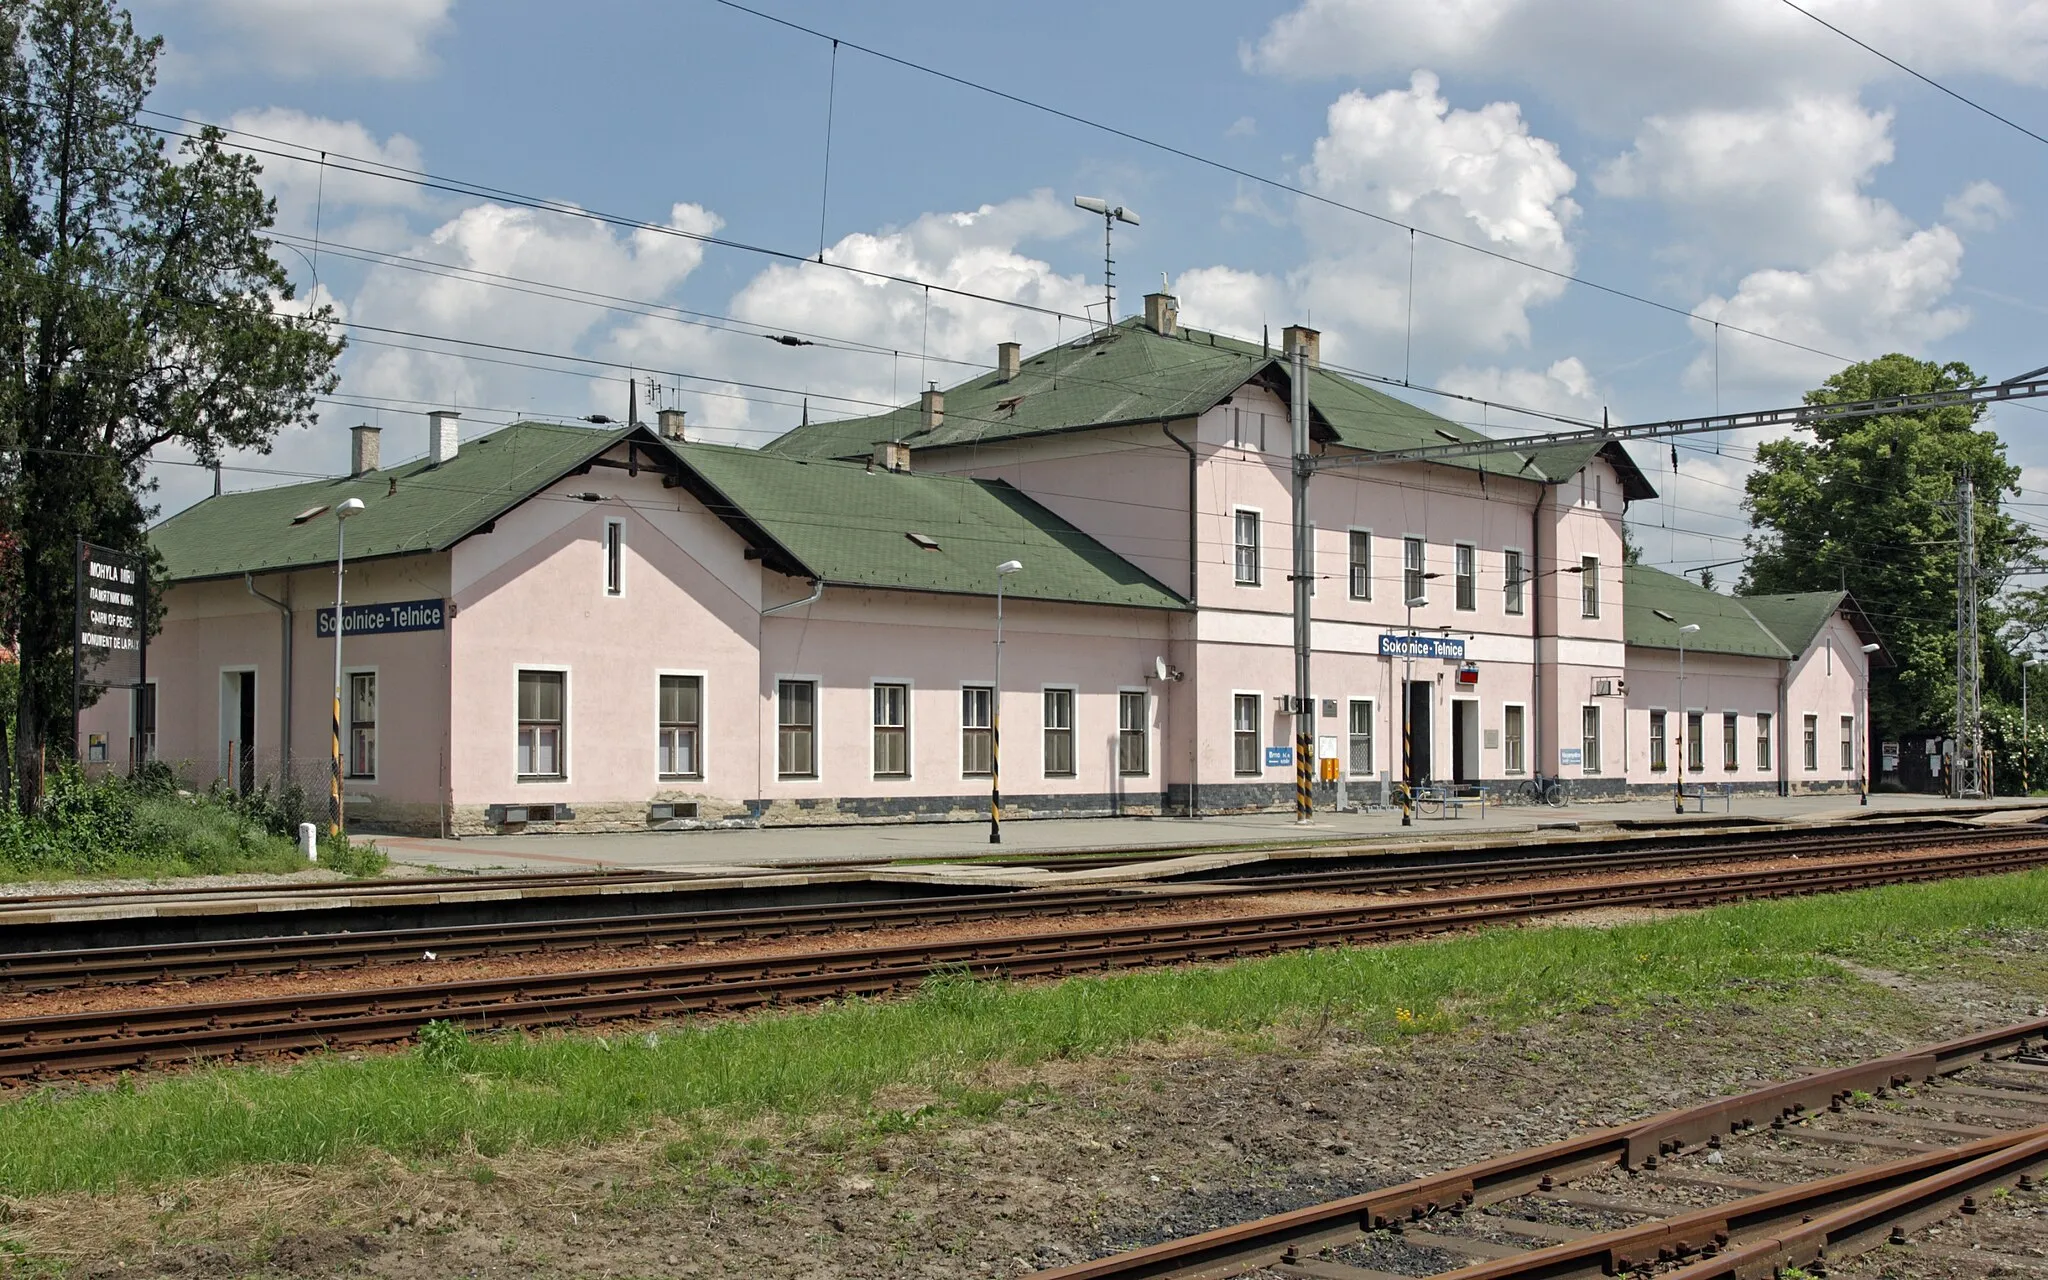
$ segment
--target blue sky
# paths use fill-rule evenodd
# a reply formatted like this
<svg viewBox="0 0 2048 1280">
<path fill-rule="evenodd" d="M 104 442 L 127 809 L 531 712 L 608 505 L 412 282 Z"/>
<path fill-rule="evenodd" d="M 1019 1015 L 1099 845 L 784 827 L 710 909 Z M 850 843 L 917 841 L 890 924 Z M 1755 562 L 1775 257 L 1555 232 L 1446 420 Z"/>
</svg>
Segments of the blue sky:
<svg viewBox="0 0 2048 1280">
<path fill-rule="evenodd" d="M 1840 362 L 1733 332 L 1745 327 L 1850 359 L 1902 350 L 2004 377 L 2047 363 L 2048 276 L 2036 212 L 2048 197 L 2043 147 L 1894 70 L 1776 0 L 1297 0 L 1293 3 L 985 6 L 912 2 L 852 6 L 760 0 L 763 10 L 844 39 L 1028 97 L 1459 240 L 1724 321 L 1715 327 L 1424 238 L 1411 258 L 1407 233 L 841 47 L 784 27 L 707 0 L 549 4 L 513 0 L 140 0 L 137 25 L 168 37 L 155 108 L 234 126 L 263 156 L 295 278 L 360 324 L 617 362 L 648 371 L 707 437 L 755 445 L 795 423 L 805 395 L 819 417 L 858 412 L 973 373 L 1009 337 L 1034 345 L 1079 331 L 1076 322 L 864 280 L 846 273 L 318 166 L 320 149 L 799 254 L 818 252 L 828 83 L 834 85 L 826 258 L 1076 314 L 1101 297 L 1101 222 L 1070 207 L 1074 193 L 1098 194 L 1140 211 L 1143 226 L 1118 230 L 1123 315 L 1167 272 L 1188 321 L 1246 335 L 1312 318 L 1331 362 L 1553 411 L 1625 421 L 1789 403 Z M 621 411 L 624 372 L 502 352 L 491 364 L 446 343 L 359 330 L 322 421 L 226 476 L 234 488 L 339 468 L 353 422 L 384 424 L 387 459 L 423 452 L 427 407 L 461 406 L 469 434 L 518 418 Z M 2048 133 L 2048 5 L 2039 0 L 1813 0 L 1808 8 L 2001 113 Z M 1649 561 L 1692 565 L 1737 555 L 1739 485 L 1753 440 L 1685 449 L 1675 479 L 1664 445 L 1637 449 L 1665 497 L 1632 513 Z M 1996 421 L 2036 490 L 2048 491 L 2040 413 L 2009 408 Z M 204 495 L 205 476 L 160 467 L 166 513 Z M 1513 419 L 1417 395 L 1424 406 L 1497 427 Z M 562 285 L 607 296 L 609 308 L 542 295 Z M 517 289 L 445 275 L 451 266 L 525 281 Z M 834 340 L 792 349 L 759 336 L 788 330 Z"/>
</svg>

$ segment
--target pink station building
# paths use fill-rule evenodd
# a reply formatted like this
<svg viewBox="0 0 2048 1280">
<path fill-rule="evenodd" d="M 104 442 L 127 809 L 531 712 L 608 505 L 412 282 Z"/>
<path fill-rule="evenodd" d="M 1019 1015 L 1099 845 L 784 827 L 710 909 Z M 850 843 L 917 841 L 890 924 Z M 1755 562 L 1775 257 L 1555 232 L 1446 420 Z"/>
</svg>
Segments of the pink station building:
<svg viewBox="0 0 2048 1280">
<path fill-rule="evenodd" d="M 1029 357 L 1005 342 L 990 372 L 878 417 L 804 425 L 757 451 L 692 441 L 678 411 L 648 429 L 521 423 L 463 441 L 455 413 L 430 414 L 424 457 L 385 467 L 377 428 L 354 427 L 348 475 L 209 498 L 155 529 L 168 611 L 148 653 L 148 688 L 99 700 L 81 730 L 109 760 L 163 759 L 191 784 L 260 785 L 286 771 L 323 792 L 330 753 L 337 506 L 354 497 L 364 508 L 346 521 L 343 752 L 351 827 L 444 834 L 976 818 L 988 812 L 998 710 L 1005 817 L 1244 812 L 1293 804 L 1289 359 L 1306 348 L 1314 451 L 1352 454 L 1479 438 L 1475 432 L 1320 367 L 1314 330 L 1288 328 L 1281 351 L 1179 326 L 1172 297 L 1154 294 L 1139 317 Z M 1330 469 L 1313 478 L 1313 675 L 1319 755 L 1335 758 L 1352 803 L 1383 804 L 1398 776 L 1405 697 L 1420 777 L 1485 786 L 1560 776 L 1581 799 L 1668 791 L 1678 779 L 1775 793 L 1854 788 L 1864 767 L 1867 672 L 1886 654 L 1846 593 L 1731 598 L 1623 560 L 1623 512 L 1655 493 L 1625 450 L 1612 442 L 1443 462 Z M 1001 689 L 994 689 L 1001 587 Z"/>
</svg>

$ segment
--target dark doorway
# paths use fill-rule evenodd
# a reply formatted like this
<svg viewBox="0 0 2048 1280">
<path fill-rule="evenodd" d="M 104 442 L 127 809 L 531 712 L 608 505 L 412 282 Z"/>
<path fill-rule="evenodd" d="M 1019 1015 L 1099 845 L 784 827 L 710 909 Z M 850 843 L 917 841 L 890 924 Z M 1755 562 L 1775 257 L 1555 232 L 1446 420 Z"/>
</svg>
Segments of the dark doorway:
<svg viewBox="0 0 2048 1280">
<path fill-rule="evenodd" d="M 1451 726 L 1452 780 L 1457 783 L 1475 782 L 1479 777 L 1479 753 L 1478 700 L 1453 698 L 1451 702 Z"/>
<path fill-rule="evenodd" d="M 1426 681 L 1406 681 L 1409 750 L 1412 763 L 1412 781 L 1417 785 L 1430 781 L 1433 773 L 1431 745 L 1433 737 L 1432 719 L 1433 685 Z"/>
</svg>

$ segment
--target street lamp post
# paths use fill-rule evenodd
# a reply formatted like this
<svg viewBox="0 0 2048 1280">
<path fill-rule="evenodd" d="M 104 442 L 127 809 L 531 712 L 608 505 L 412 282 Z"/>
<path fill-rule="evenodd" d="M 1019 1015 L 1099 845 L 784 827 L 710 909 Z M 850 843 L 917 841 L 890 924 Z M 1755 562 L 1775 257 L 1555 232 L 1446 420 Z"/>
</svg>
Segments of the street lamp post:
<svg viewBox="0 0 2048 1280">
<path fill-rule="evenodd" d="M 1652 609 L 1655 616 L 1677 627 L 1678 671 L 1678 690 L 1680 706 L 1680 761 L 1674 772 L 1674 812 L 1682 815 L 1684 807 L 1683 781 L 1686 771 L 1690 764 L 1690 714 L 1685 694 L 1685 637 L 1700 630 L 1699 624 L 1678 625 L 1676 617 L 1664 611 Z"/>
<path fill-rule="evenodd" d="M 1882 646 L 1876 642 L 1861 645 L 1861 650 L 1865 657 L 1864 682 L 1864 698 L 1856 734 L 1857 770 L 1861 806 L 1867 807 L 1869 802 L 1868 757 L 1869 716 L 1868 699 L 1870 668 L 1869 655 L 1879 652 Z M 2023 663 L 2023 725 L 2024 721 L 2024 693 L 2025 670 Z M 2023 766 L 2024 762 L 2024 742 L 2023 738 Z"/>
<path fill-rule="evenodd" d="M 345 613 L 344 571 L 345 551 L 345 521 L 365 509 L 365 504 L 358 498 L 348 498 L 335 506 L 337 526 L 336 587 L 334 629 L 334 678 L 330 796 L 330 834 L 337 842 L 345 836 L 345 820 L 343 792 L 342 717 L 343 683 L 342 653 Z"/>
<path fill-rule="evenodd" d="M 1401 693 L 1402 709 L 1402 826 L 1412 826 L 1413 796 L 1415 777 L 1412 735 L 1412 662 L 1416 637 L 1413 622 L 1413 612 L 1416 607 L 1427 603 L 1426 597 L 1419 594 L 1410 595 L 1403 593 L 1406 612 L 1406 641 L 1403 646 L 1404 676 Z M 1421 573 L 1420 581 L 1425 582 L 1441 577 L 1440 573 Z"/>
<path fill-rule="evenodd" d="M 999 763 L 1000 759 L 1000 704 L 1002 691 L 1003 599 L 1004 578 L 1022 569 L 1021 561 L 1011 559 L 996 566 L 996 606 L 994 684 L 991 695 L 991 798 L 989 843 L 1001 844 Z"/>
</svg>

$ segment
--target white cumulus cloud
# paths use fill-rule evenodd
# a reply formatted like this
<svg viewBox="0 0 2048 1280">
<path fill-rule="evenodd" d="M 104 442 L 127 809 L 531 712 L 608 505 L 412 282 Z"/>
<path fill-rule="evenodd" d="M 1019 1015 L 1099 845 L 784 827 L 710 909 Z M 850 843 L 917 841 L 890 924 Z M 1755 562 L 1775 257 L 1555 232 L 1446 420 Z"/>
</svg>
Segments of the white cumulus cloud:
<svg viewBox="0 0 2048 1280">
<path fill-rule="evenodd" d="M 138 9 L 194 18 L 205 38 L 169 50 L 171 69 L 180 76 L 201 76 L 216 69 L 255 70 L 283 78 L 360 77 L 384 79 L 414 78 L 434 69 L 433 43 L 451 31 L 454 0 L 141 0 Z"/>
</svg>

